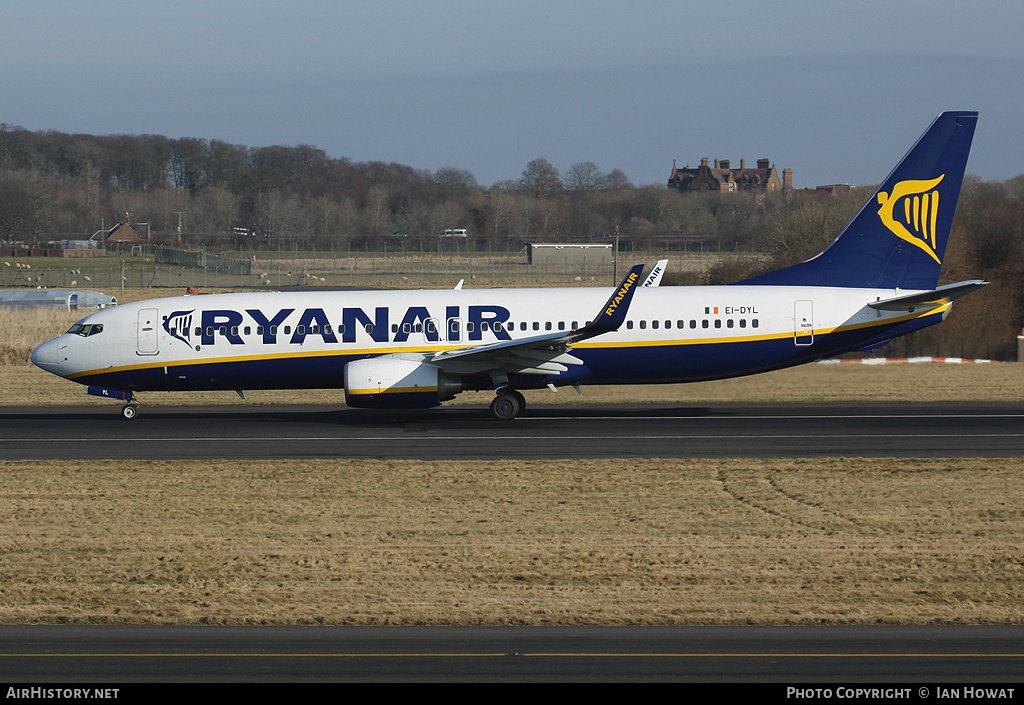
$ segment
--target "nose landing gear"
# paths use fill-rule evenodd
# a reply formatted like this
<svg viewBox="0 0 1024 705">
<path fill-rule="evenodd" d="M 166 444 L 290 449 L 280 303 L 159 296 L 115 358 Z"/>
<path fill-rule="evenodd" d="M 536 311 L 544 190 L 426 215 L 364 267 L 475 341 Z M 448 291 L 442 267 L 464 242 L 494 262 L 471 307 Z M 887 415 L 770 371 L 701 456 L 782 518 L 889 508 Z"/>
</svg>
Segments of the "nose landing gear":
<svg viewBox="0 0 1024 705">
<path fill-rule="evenodd" d="M 125 419 L 130 420 L 135 418 L 138 412 L 139 404 L 134 396 L 134 392 L 129 394 L 131 395 L 127 398 L 125 406 L 121 410 L 122 415 Z"/>
</svg>

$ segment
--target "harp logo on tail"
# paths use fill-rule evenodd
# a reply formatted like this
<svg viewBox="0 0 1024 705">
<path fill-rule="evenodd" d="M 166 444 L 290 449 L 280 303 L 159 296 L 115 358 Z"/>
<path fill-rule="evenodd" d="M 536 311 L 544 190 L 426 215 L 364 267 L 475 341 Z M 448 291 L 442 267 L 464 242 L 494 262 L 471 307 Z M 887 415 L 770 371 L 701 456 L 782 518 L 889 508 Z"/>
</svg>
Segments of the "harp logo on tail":
<svg viewBox="0 0 1024 705">
<path fill-rule="evenodd" d="M 898 237 L 920 248 L 941 264 L 941 260 L 936 252 L 936 232 L 939 204 L 939 191 L 934 189 L 944 178 L 944 174 L 932 180 L 908 180 L 897 183 L 890 194 L 883 191 L 877 194 L 878 202 L 881 206 L 878 212 L 883 224 Z"/>
</svg>

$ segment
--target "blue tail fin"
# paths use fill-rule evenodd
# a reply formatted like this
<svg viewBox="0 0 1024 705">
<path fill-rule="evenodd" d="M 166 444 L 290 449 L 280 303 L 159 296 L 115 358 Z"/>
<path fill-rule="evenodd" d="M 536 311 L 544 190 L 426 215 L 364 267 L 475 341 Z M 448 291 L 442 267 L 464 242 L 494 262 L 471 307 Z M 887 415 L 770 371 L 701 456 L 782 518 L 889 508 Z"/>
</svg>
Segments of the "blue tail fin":
<svg viewBox="0 0 1024 705">
<path fill-rule="evenodd" d="M 941 113 L 856 216 L 824 252 L 805 262 L 740 282 L 745 285 L 798 285 L 879 288 L 932 289 L 936 286 L 977 120 L 977 112 L 958 111 Z"/>
</svg>

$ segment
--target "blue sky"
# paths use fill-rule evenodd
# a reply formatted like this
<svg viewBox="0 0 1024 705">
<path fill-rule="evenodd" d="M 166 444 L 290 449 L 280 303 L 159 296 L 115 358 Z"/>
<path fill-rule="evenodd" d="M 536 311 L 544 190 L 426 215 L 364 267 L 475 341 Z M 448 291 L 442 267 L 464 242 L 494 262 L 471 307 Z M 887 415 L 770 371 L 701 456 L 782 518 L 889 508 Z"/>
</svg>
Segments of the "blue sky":
<svg viewBox="0 0 1024 705">
<path fill-rule="evenodd" d="M 1020 0 L 826 3 L 797 0 L 717 3 L 654 0 L 569 2 L 565 0 L 412 0 L 331 2 L 251 0 L 180 0 L 174 3 L 112 0 L 6 0 L 0 8 L 0 121 L 30 129 L 101 134 L 127 133 L 212 138 L 245 145 L 310 144 L 357 161 L 385 160 L 431 170 L 450 165 L 470 170 L 482 184 L 518 177 L 528 161 L 543 156 L 564 172 L 573 163 L 590 160 L 606 171 L 620 167 L 636 183 L 664 183 L 675 158 L 682 165 L 704 157 L 754 160 L 765 157 L 793 171 L 797 187 L 839 182 L 872 183 L 880 181 L 939 111 L 975 108 L 982 112 L 968 171 L 990 180 L 1024 174 L 1020 124 L 1024 111 L 1024 4 Z"/>
</svg>

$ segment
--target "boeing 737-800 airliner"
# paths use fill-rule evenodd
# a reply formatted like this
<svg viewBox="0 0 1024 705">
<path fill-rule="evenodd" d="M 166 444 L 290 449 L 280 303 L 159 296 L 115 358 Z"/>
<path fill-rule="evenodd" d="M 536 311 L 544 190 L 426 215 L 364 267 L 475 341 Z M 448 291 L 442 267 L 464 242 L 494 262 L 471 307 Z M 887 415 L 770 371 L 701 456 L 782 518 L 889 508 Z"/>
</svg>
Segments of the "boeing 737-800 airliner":
<svg viewBox="0 0 1024 705">
<path fill-rule="evenodd" d="M 657 286 L 663 264 L 645 282 L 638 264 L 612 292 L 598 288 L 380 291 L 276 293 L 236 293 L 154 299 L 122 305 L 92 314 L 32 352 L 32 362 L 47 371 L 89 386 L 90 393 L 125 400 L 124 417 L 136 416 L 136 392 L 153 391 L 343 388 L 347 405 L 359 407 L 403 408 L 436 406 L 465 390 L 494 389 L 491 413 L 499 420 L 513 420 L 526 405 L 520 390 L 583 384 L 675 383 L 741 376 L 793 366 L 842 353 L 872 348 L 945 319 L 953 300 L 986 284 L 972 281 L 936 286 L 977 119 L 976 112 L 946 112 L 939 116 L 826 251 L 805 262 L 728 286 L 700 287 Z"/>
</svg>

